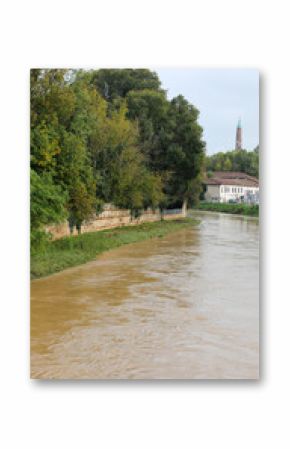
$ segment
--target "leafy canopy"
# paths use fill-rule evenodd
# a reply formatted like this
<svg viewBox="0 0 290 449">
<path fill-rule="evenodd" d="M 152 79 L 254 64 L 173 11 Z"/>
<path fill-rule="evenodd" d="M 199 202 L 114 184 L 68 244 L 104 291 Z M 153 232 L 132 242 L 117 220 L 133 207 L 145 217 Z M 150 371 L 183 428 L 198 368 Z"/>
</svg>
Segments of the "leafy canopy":
<svg viewBox="0 0 290 449">
<path fill-rule="evenodd" d="M 59 222 L 66 216 L 71 226 L 81 230 L 82 223 L 100 211 L 104 202 L 111 202 L 118 206 L 130 209 L 133 215 L 138 216 L 143 209 L 179 205 L 184 201 L 196 201 L 200 190 L 205 146 L 202 140 L 202 129 L 198 123 L 198 111 L 181 96 L 168 100 L 156 73 L 146 69 L 105 69 L 94 71 L 55 69 L 32 69 L 31 74 L 31 220 L 32 232 L 42 232 L 46 224 Z M 229 159 L 226 166 L 233 162 Z"/>
</svg>

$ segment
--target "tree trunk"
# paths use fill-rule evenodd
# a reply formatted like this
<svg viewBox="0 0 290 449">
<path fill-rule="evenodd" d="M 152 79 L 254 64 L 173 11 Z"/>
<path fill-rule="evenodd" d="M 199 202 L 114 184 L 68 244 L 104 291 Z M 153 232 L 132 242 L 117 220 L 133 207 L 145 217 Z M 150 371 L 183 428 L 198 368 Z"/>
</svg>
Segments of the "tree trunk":
<svg viewBox="0 0 290 449">
<path fill-rule="evenodd" d="M 183 200 L 182 210 L 182 214 L 185 218 L 187 215 L 187 206 L 188 200 L 186 199 Z"/>
</svg>

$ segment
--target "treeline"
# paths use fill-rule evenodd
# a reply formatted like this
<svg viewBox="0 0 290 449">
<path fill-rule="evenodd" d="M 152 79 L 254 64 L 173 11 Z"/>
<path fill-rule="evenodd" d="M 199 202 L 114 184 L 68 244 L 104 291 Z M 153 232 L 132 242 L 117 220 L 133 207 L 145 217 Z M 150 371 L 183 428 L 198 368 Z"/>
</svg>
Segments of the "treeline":
<svg viewBox="0 0 290 449">
<path fill-rule="evenodd" d="M 80 231 L 83 221 L 102 210 L 104 202 L 111 202 L 117 206 L 130 209 L 133 216 L 138 216 L 144 208 L 175 207 L 185 202 L 192 203 L 199 198 L 205 153 L 205 145 L 202 139 L 202 129 L 198 123 L 199 111 L 180 95 L 169 102 L 156 73 L 145 69 L 105 69 L 94 71 L 50 69 L 32 69 L 31 74 L 31 238 L 32 248 L 40 245 L 44 240 L 44 225 L 68 219 L 71 229 L 75 227 Z"/>
<path fill-rule="evenodd" d="M 235 150 L 227 152 L 220 152 L 215 154 L 211 156 L 206 156 L 206 168 L 207 172 L 216 171 L 240 171 L 259 178 L 259 147 L 257 147 L 252 151 L 248 151 L 244 149 L 240 150 Z"/>
</svg>

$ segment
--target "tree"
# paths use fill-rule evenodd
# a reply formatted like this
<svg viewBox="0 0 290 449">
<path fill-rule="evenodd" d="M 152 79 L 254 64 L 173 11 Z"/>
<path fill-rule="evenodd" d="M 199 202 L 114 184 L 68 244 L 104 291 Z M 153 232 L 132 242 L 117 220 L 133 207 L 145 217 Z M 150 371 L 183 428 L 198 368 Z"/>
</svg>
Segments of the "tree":
<svg viewBox="0 0 290 449">
<path fill-rule="evenodd" d="M 166 98 L 164 92 L 156 91 L 147 89 L 143 90 L 133 91 L 129 92 L 126 99 L 128 107 L 128 116 L 130 120 L 134 120 L 138 123 L 140 149 L 145 157 L 145 161 L 150 169 L 155 172 L 160 172 L 165 170 L 164 161 L 165 163 L 164 154 L 166 150 L 166 132 L 170 130 L 168 122 L 170 119 L 169 112 L 170 108 L 170 104 Z"/>
<path fill-rule="evenodd" d="M 93 183 L 87 184 L 81 181 L 78 177 L 75 182 L 72 182 L 69 188 L 69 199 L 68 203 L 69 217 L 69 223 L 72 232 L 73 229 L 74 224 L 80 234 L 81 230 L 81 227 L 84 220 L 93 215 L 96 210 L 95 191 Z M 91 192 L 89 189 L 91 186 Z"/>
<path fill-rule="evenodd" d="M 70 132 L 63 131 L 61 138 L 62 146 L 62 150 L 59 154 L 55 177 L 57 183 L 67 190 L 68 196 L 67 206 L 71 228 L 75 225 L 80 233 L 83 221 L 89 218 L 96 213 L 96 182 L 94 178 L 92 169 L 84 142 L 82 138 Z"/>
<path fill-rule="evenodd" d="M 204 156 L 204 145 L 201 139 L 202 130 L 197 121 L 199 112 L 181 96 L 169 102 L 156 73 L 146 69 L 123 69 L 94 71 L 50 69 L 33 69 L 31 73 L 31 153 L 32 183 L 40 183 L 39 205 L 42 200 L 46 211 L 46 201 L 53 197 L 58 198 L 66 211 L 71 227 L 76 226 L 79 232 L 83 222 L 100 210 L 103 202 L 112 202 L 117 206 L 129 208 L 133 215 L 139 215 L 142 209 L 168 206 L 187 201 L 194 201 L 199 188 Z M 44 224 L 39 207 L 36 214 L 40 214 L 41 225 L 31 224 L 37 230 Z M 52 213 L 50 219 L 58 220 L 59 214 L 54 217 Z M 41 182 L 47 182 L 47 189 L 42 186 Z"/>
<path fill-rule="evenodd" d="M 160 90 L 161 84 L 157 74 L 147 69 L 101 69 L 97 71 L 92 71 L 92 82 L 105 99 L 111 102 L 121 97 L 123 98 L 132 90 L 138 90 L 149 89 Z"/>
<path fill-rule="evenodd" d="M 229 157 L 228 156 L 225 160 L 223 165 L 224 169 L 224 170 L 229 171 L 231 171 L 232 167 L 232 163 Z"/>
<path fill-rule="evenodd" d="M 45 243 L 47 235 L 44 230 L 44 226 L 53 223 L 58 223 L 65 219 L 67 215 L 65 205 L 67 198 L 66 193 L 62 191 L 62 189 L 54 184 L 51 176 L 49 173 L 45 173 L 40 176 L 33 170 L 30 171 L 30 215 L 31 237 L 31 245 L 32 249 L 39 247 Z"/>
<path fill-rule="evenodd" d="M 163 92 L 148 90 L 130 91 L 127 96 L 128 110 L 128 117 L 137 121 L 140 135 L 140 146 L 149 169 L 160 176 L 164 185 L 163 206 L 178 205 L 184 201 L 196 202 L 201 188 L 201 174 L 204 164 L 204 150 L 205 146 L 202 140 L 202 129 L 198 123 L 198 111 L 181 96 L 176 98 L 169 102 Z"/>
<path fill-rule="evenodd" d="M 51 126 L 49 126 L 44 120 L 31 129 L 31 166 L 34 170 L 38 172 L 42 172 L 43 170 L 50 171 L 55 167 L 56 161 L 56 156 L 60 151 L 60 147 L 58 135 L 54 128 Z"/>
<path fill-rule="evenodd" d="M 171 135 L 166 156 L 166 160 L 167 168 L 171 174 L 167 187 L 167 192 L 171 199 L 172 203 L 192 203 L 196 201 L 201 190 L 201 175 L 204 167 L 205 149 L 205 144 L 202 139 L 202 128 L 198 123 L 199 111 L 187 101 L 184 97 L 180 95 L 171 101 L 170 115 L 171 119 Z"/>
<path fill-rule="evenodd" d="M 126 116 L 126 104 L 122 102 L 119 108 L 114 111 L 110 116 L 104 115 L 101 121 L 100 119 L 97 125 L 93 131 L 89 143 L 89 151 L 92 165 L 97 182 L 97 194 L 104 202 L 112 202 L 115 195 L 115 191 L 118 180 L 119 173 L 117 169 L 120 159 L 124 150 L 128 148 L 136 146 L 138 132 L 135 124 L 129 121 Z"/>
<path fill-rule="evenodd" d="M 150 207 L 154 209 L 159 205 L 163 198 L 161 178 L 151 173 L 143 164 L 143 158 L 136 148 L 132 147 L 127 147 L 120 155 L 118 159 L 116 159 L 113 169 L 116 175 L 116 181 L 115 190 L 113 195 L 114 203 L 121 207 L 130 209 L 132 215 L 137 216 L 139 215 L 141 210 Z"/>
<path fill-rule="evenodd" d="M 127 111 L 126 104 L 123 100 L 118 107 L 110 116 L 105 118 L 92 136 L 90 146 L 92 162 L 95 169 L 95 174 L 98 179 L 97 186 L 97 195 L 107 202 L 113 202 L 118 206 L 128 208 L 135 213 L 149 206 L 156 207 L 157 199 L 162 196 L 160 179 L 152 174 L 145 168 L 144 157 L 142 156 L 138 146 L 138 129 L 135 122 L 131 121 L 127 118 Z"/>
<path fill-rule="evenodd" d="M 38 173 L 49 172 L 53 183 L 68 193 L 66 205 L 68 212 L 70 223 L 76 225 L 80 231 L 82 221 L 88 218 L 95 212 L 96 196 L 96 183 L 93 177 L 93 173 L 87 149 L 88 142 L 99 113 L 96 90 L 71 76 L 71 72 L 67 70 L 56 70 L 31 70 L 31 165 Z"/>
<path fill-rule="evenodd" d="M 206 169 L 209 171 L 239 171 L 244 172 L 252 176 L 259 177 L 259 147 L 257 147 L 252 151 L 248 151 L 244 149 L 238 150 L 234 150 L 226 152 L 220 152 L 206 158 Z"/>
</svg>

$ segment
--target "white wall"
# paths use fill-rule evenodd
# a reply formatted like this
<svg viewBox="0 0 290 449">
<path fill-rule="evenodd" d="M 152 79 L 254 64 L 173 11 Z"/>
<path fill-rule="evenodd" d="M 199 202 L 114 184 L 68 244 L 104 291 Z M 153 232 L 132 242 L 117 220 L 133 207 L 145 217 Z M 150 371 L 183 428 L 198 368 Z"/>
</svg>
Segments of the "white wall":
<svg viewBox="0 0 290 449">
<path fill-rule="evenodd" d="M 227 202 L 231 200 L 241 201 L 241 197 L 244 197 L 245 202 L 248 194 L 248 193 L 253 194 L 256 199 L 255 201 L 258 202 L 259 187 L 246 187 L 235 185 L 220 185 L 222 186 L 214 185 L 207 185 L 207 190 L 205 194 L 205 199 L 208 201 L 212 201 Z"/>
<path fill-rule="evenodd" d="M 207 189 L 205 193 L 205 199 L 208 201 L 220 201 L 220 186 L 218 185 L 207 185 Z"/>
</svg>

